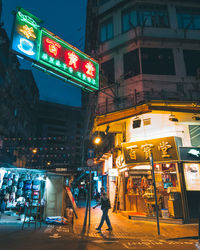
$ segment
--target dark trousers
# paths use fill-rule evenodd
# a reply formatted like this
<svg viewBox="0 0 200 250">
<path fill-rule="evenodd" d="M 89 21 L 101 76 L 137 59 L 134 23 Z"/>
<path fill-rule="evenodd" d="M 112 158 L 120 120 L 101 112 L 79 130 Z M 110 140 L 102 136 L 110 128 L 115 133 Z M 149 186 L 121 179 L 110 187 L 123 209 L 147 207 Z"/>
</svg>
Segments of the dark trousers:
<svg viewBox="0 0 200 250">
<path fill-rule="evenodd" d="M 108 216 L 108 208 L 103 208 L 102 211 L 102 215 L 100 223 L 98 228 L 100 229 L 103 225 L 104 221 L 106 221 L 108 227 L 111 228 L 111 225 L 110 220 Z"/>
</svg>

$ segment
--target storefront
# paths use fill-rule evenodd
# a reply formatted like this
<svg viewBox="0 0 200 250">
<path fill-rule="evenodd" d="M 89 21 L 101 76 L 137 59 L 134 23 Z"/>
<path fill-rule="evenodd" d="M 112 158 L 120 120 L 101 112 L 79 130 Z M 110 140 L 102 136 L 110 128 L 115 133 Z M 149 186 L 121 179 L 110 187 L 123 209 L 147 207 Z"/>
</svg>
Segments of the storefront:
<svg viewBox="0 0 200 250">
<path fill-rule="evenodd" d="M 124 164 L 122 168 L 118 170 L 123 180 L 123 187 L 119 187 L 123 190 L 124 195 L 123 208 L 125 211 L 131 211 L 131 215 L 153 217 L 155 216 L 155 201 L 153 183 L 152 174 L 149 157 L 149 150 L 153 153 L 154 168 L 155 174 L 155 179 L 157 191 L 157 198 L 160 217 L 167 218 L 176 218 L 178 219 L 183 218 L 182 207 L 181 186 L 179 172 L 179 161 L 178 148 L 181 144 L 180 138 L 174 137 L 163 137 L 165 138 L 154 139 L 146 141 L 132 142 L 123 144 Z"/>
<path fill-rule="evenodd" d="M 53 216 L 62 215 L 64 210 L 63 205 L 63 197 L 64 177 L 53 173 L 49 173 L 45 171 L 40 170 L 30 169 L 17 168 L 13 166 L 9 166 L 5 168 L 0 168 L 0 192 L 1 216 L 1 220 L 7 218 L 10 222 L 13 218 L 13 221 L 18 220 L 22 221 L 25 216 L 28 207 L 32 206 L 33 210 L 37 210 L 37 206 L 41 207 L 41 215 L 44 219 L 48 216 Z"/>
</svg>

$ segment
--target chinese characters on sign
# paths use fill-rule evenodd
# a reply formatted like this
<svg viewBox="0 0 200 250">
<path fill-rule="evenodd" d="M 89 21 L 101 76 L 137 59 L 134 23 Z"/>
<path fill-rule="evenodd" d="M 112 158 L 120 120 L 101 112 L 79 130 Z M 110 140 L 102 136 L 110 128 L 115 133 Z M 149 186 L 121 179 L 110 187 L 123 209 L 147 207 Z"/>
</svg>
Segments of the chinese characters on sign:
<svg viewBox="0 0 200 250">
<path fill-rule="evenodd" d="M 65 79 L 69 82 L 90 91 L 97 90 L 99 89 L 99 65 L 96 61 L 74 47 L 53 34 L 41 26 L 41 20 L 23 9 L 19 8 L 16 14 L 15 23 L 13 31 L 12 40 L 12 50 L 17 53 L 29 60 L 33 61 L 39 68 L 50 73 L 56 74 L 57 76 Z"/>
<path fill-rule="evenodd" d="M 135 163 L 149 163 L 151 153 L 153 153 L 154 161 L 155 162 L 161 162 L 166 161 L 166 159 L 174 160 L 178 160 L 178 156 L 176 143 L 174 137 L 168 137 L 164 138 L 149 140 L 149 143 L 146 143 L 146 141 L 132 142 L 123 144 L 123 150 L 126 164 Z"/>
</svg>

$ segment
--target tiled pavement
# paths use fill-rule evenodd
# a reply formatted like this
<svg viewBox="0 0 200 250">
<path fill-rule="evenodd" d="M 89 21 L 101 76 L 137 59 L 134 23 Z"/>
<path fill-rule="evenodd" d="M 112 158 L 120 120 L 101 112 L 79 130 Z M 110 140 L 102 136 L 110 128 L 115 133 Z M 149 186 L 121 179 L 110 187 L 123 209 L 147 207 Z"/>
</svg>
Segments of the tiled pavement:
<svg viewBox="0 0 200 250">
<path fill-rule="evenodd" d="M 110 209 L 109 215 L 113 229 L 113 231 L 109 232 L 105 230 L 107 227 L 106 222 L 102 228 L 102 233 L 98 233 L 95 229 L 98 225 L 100 221 L 102 212 L 99 207 L 95 209 L 91 209 L 91 214 L 90 227 L 88 227 L 88 222 L 86 229 L 84 233 L 85 236 L 97 238 L 103 238 L 101 237 L 112 239 L 152 239 L 158 237 L 157 231 L 157 227 L 156 222 L 138 221 L 130 220 L 119 213 L 113 213 Z M 160 223 L 160 234 L 159 238 L 164 239 L 192 239 L 197 237 L 198 233 L 198 225 L 194 224 L 185 225 L 173 224 Z M 78 215 L 78 219 L 74 219 L 74 225 L 73 230 L 76 235 L 83 235 L 82 228 L 83 230 L 83 225 L 85 213 L 85 207 L 83 207 L 84 203 L 82 202 L 78 204 L 79 207 L 77 213 Z M 92 206 L 94 206 L 95 202 L 92 202 Z"/>
</svg>

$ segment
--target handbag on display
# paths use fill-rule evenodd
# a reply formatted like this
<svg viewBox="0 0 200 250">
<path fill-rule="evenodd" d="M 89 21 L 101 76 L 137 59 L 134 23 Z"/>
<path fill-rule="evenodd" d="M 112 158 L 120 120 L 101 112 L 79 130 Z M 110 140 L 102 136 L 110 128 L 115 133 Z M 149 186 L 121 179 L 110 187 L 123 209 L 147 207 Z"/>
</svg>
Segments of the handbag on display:
<svg viewBox="0 0 200 250">
<path fill-rule="evenodd" d="M 15 200 L 15 192 L 12 192 L 10 196 L 10 200 L 13 201 L 11 200 Z"/>
<path fill-rule="evenodd" d="M 17 186 L 18 182 L 14 180 L 13 179 L 13 184 L 11 185 L 16 186 Z"/>
<path fill-rule="evenodd" d="M 9 179 L 8 182 L 8 186 L 12 186 L 12 179 Z"/>
<path fill-rule="evenodd" d="M 22 189 L 18 189 L 17 192 L 17 196 L 22 196 L 23 192 L 23 190 Z"/>
<path fill-rule="evenodd" d="M 4 178 L 8 178 L 8 174 L 7 172 L 4 174 Z"/>
<path fill-rule="evenodd" d="M 26 180 L 25 183 L 25 185 L 29 185 L 32 184 L 32 180 Z"/>
<path fill-rule="evenodd" d="M 40 190 L 40 185 L 33 185 L 33 190 L 38 191 Z"/>
<path fill-rule="evenodd" d="M 32 206 L 38 206 L 38 200 L 33 200 L 32 202 Z"/>
<path fill-rule="evenodd" d="M 23 181 L 19 181 L 21 182 L 18 182 L 18 188 L 23 188 L 24 184 Z"/>
<path fill-rule="evenodd" d="M 13 173 L 9 173 L 8 176 L 9 179 L 12 179 L 14 174 Z"/>
<path fill-rule="evenodd" d="M 33 199 L 39 199 L 39 192 L 35 192 L 34 190 L 33 195 Z"/>
<path fill-rule="evenodd" d="M 12 186 L 7 186 L 7 188 L 6 189 L 9 194 L 11 194 L 12 190 Z"/>
<path fill-rule="evenodd" d="M 24 174 L 21 175 L 21 180 L 24 181 L 26 180 L 26 175 Z"/>
<path fill-rule="evenodd" d="M 25 193 L 25 197 L 30 199 L 32 194 L 32 191 L 30 190 L 26 190 Z"/>
<path fill-rule="evenodd" d="M 5 178 L 3 180 L 3 185 L 7 185 L 8 184 L 8 180 L 9 179 Z"/>
<path fill-rule="evenodd" d="M 12 192 L 16 192 L 17 190 L 17 186 L 12 186 Z"/>
<path fill-rule="evenodd" d="M 15 182 L 18 182 L 19 178 L 19 175 L 14 175 L 13 178 Z"/>
<path fill-rule="evenodd" d="M 40 185 L 40 180 L 36 179 L 33 181 L 33 185 Z"/>
<path fill-rule="evenodd" d="M 24 190 L 31 190 L 32 186 L 32 184 L 26 184 L 24 188 L 26 189 Z"/>
<path fill-rule="evenodd" d="M 9 200 L 10 195 L 8 194 L 10 193 L 6 193 L 4 198 L 5 200 Z"/>
<path fill-rule="evenodd" d="M 1 190 L 1 195 L 4 196 L 5 196 L 6 192 L 7 192 L 5 188 L 4 190 Z"/>
</svg>

